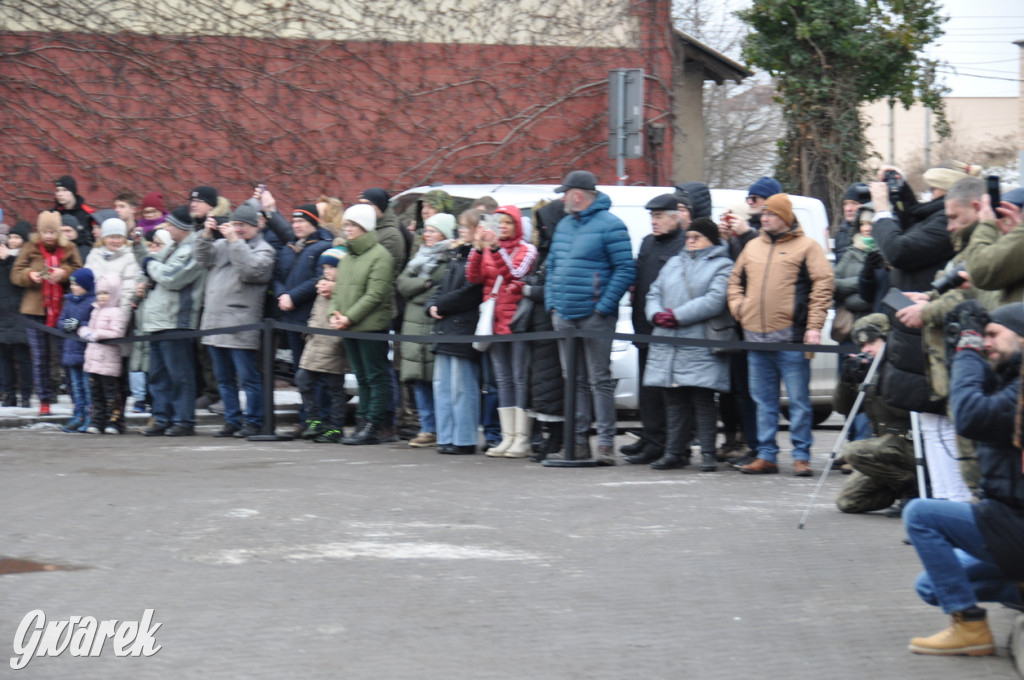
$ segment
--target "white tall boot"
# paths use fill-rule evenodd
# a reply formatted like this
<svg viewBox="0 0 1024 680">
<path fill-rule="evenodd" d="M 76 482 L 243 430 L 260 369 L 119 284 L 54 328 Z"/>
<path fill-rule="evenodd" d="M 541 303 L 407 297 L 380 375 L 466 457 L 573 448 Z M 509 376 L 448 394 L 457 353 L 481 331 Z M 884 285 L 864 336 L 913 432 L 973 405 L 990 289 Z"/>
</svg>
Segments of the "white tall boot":
<svg viewBox="0 0 1024 680">
<path fill-rule="evenodd" d="M 532 429 L 532 418 L 525 409 L 515 408 L 515 437 L 511 446 L 505 451 L 504 456 L 511 458 L 522 458 L 527 457 L 532 454 L 531 442 L 530 440 Z"/>
<path fill-rule="evenodd" d="M 502 434 L 502 439 L 500 444 L 487 450 L 485 455 L 493 457 L 503 457 L 514 441 L 515 429 L 515 407 L 498 407 L 498 412 Z"/>
</svg>

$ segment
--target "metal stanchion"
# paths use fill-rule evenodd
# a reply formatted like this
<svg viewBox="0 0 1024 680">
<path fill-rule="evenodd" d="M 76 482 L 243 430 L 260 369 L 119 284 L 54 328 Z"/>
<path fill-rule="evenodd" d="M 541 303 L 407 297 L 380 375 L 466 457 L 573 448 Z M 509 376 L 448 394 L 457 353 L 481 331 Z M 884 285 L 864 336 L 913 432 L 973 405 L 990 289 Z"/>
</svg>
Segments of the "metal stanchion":
<svg viewBox="0 0 1024 680">
<path fill-rule="evenodd" d="M 249 441 L 263 442 L 272 441 L 291 441 L 293 437 L 286 435 L 277 435 L 275 430 L 274 393 L 274 372 L 273 368 L 274 352 L 274 321 L 268 318 L 263 320 L 262 336 L 263 356 L 263 396 L 264 416 L 262 433 L 248 437 Z"/>
<path fill-rule="evenodd" d="M 576 422 L 575 414 L 576 366 L 577 346 L 578 340 L 575 326 L 570 325 L 565 330 L 567 334 L 565 355 L 566 371 L 564 387 L 565 392 L 564 401 L 564 441 L 565 451 L 563 459 L 556 459 L 546 458 L 541 464 L 547 467 L 597 467 L 597 461 L 592 458 L 581 460 L 576 460 L 574 455 L 576 436 L 575 430 Z"/>
</svg>

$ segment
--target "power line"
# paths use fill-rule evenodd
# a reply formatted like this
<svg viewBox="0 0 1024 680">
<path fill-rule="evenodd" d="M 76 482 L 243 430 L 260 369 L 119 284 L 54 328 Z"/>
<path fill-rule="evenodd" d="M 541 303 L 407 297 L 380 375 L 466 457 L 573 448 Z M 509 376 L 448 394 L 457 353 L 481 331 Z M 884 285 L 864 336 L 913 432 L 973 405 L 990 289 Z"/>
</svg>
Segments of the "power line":
<svg viewBox="0 0 1024 680">
<path fill-rule="evenodd" d="M 1010 78 L 993 76 L 988 76 L 961 72 L 947 71 L 939 69 L 937 72 L 958 77 L 969 77 L 986 79 L 999 80 L 1020 83 L 1024 82 L 1024 80 L 1014 78 Z"/>
</svg>

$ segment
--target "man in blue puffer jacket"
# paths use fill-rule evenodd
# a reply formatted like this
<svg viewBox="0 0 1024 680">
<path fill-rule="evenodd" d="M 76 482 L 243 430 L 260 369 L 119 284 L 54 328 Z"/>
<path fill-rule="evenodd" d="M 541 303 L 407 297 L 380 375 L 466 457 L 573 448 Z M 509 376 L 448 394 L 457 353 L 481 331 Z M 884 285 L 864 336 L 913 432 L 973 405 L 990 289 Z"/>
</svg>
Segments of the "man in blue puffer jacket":
<svg viewBox="0 0 1024 680">
<path fill-rule="evenodd" d="M 591 459 L 588 434 L 592 417 L 596 420 L 598 437 L 597 464 L 615 465 L 613 441 L 616 430 L 614 395 L 614 381 L 611 376 L 610 353 L 618 315 L 620 300 L 637 276 L 627 226 L 609 211 L 612 202 L 607 195 L 596 190 L 596 177 L 588 171 L 577 170 L 569 173 L 556 192 L 563 193 L 566 215 L 557 225 L 547 261 L 547 277 L 545 289 L 545 307 L 552 315 L 553 327 L 558 330 L 573 326 L 579 330 L 602 332 L 602 338 L 582 338 L 576 357 L 576 411 L 574 459 Z M 559 341 L 563 366 L 565 370 L 564 341 Z"/>
</svg>

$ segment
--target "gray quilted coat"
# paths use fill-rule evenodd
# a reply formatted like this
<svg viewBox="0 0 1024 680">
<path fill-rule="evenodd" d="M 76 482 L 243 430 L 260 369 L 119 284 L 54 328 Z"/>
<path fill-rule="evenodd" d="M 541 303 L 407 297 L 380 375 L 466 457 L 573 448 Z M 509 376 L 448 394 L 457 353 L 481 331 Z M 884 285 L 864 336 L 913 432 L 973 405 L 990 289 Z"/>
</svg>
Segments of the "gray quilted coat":
<svg viewBox="0 0 1024 680">
<path fill-rule="evenodd" d="M 654 314 L 671 309 L 680 327 L 670 329 L 655 326 L 652 335 L 659 336 L 705 339 L 704 321 L 718 315 L 726 308 L 727 286 L 733 263 L 725 245 L 717 245 L 692 253 L 685 249 L 668 260 L 648 293 L 645 308 L 646 317 L 652 322 Z M 728 393 L 730 384 L 728 357 L 714 355 L 709 348 L 703 347 L 660 344 L 651 344 L 643 382 L 645 386 L 669 388 L 687 386 L 707 388 Z"/>
</svg>

